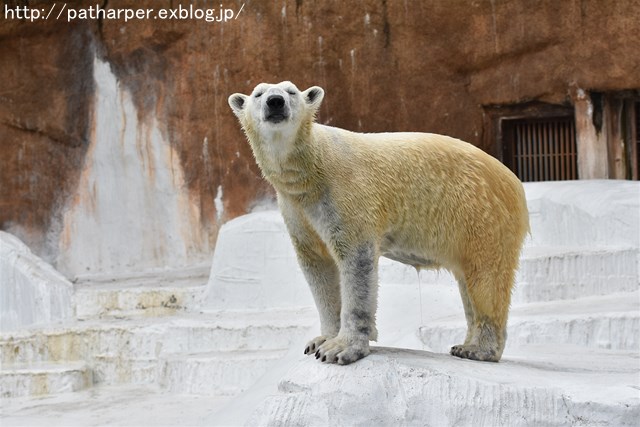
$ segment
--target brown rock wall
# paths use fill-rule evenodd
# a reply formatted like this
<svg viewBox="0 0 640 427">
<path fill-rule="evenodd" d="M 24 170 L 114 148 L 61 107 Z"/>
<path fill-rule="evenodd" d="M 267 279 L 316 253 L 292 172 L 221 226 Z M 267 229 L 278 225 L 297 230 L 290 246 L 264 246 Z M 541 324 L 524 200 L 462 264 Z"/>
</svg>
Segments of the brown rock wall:
<svg viewBox="0 0 640 427">
<path fill-rule="evenodd" d="M 36 27 L 23 22 L 0 21 L 0 228 L 17 233 L 32 246 L 43 250 L 45 235 L 66 194 L 73 191 L 86 150 L 91 121 L 92 80 L 90 71 L 93 58 L 91 37 L 84 25 L 44 25 Z"/>
</svg>

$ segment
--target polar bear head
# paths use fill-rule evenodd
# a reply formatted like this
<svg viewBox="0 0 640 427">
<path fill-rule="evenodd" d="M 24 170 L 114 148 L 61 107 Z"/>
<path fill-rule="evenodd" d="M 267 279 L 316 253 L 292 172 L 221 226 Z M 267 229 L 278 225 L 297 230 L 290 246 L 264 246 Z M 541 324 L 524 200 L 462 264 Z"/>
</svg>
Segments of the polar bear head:
<svg viewBox="0 0 640 427">
<path fill-rule="evenodd" d="M 250 95 L 236 93 L 230 96 L 228 100 L 230 107 L 238 118 L 254 149 L 258 141 L 269 144 L 292 145 L 301 129 L 305 128 L 312 123 L 324 96 L 324 90 L 316 85 L 302 92 L 292 83 L 285 81 L 277 84 L 259 83 Z"/>
</svg>

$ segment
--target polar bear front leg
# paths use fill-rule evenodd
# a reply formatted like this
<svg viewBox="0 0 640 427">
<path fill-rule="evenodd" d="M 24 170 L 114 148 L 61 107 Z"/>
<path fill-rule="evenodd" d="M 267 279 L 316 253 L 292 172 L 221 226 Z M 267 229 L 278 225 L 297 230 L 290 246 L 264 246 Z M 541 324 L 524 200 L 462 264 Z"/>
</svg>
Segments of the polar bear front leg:
<svg viewBox="0 0 640 427">
<path fill-rule="evenodd" d="M 377 331 L 375 325 L 375 316 L 377 304 L 377 271 L 378 257 L 374 245 L 370 243 L 364 243 L 359 246 L 349 253 L 339 262 L 342 306 L 341 313 L 341 326 L 338 334 L 335 338 L 329 339 L 321 345 L 316 353 L 316 357 L 324 362 L 347 365 L 368 355 L 370 351 L 369 344 L 370 339 L 377 340 Z"/>
<path fill-rule="evenodd" d="M 325 257 L 317 255 L 311 255 L 308 250 L 303 253 L 298 253 L 299 262 L 309 286 L 320 317 L 321 335 L 308 342 L 305 347 L 304 354 L 314 354 L 323 342 L 336 336 L 340 328 L 340 311 L 341 307 L 339 283 L 339 274 L 338 269 L 334 261 L 329 256 Z"/>
<path fill-rule="evenodd" d="M 301 211 L 280 197 L 279 204 L 297 256 L 298 261 L 310 289 L 319 314 L 321 327 L 320 335 L 307 343 L 304 350 L 304 354 L 314 354 L 322 343 L 338 334 L 340 327 L 340 317 L 341 303 L 339 270 L 326 245 L 307 221 Z"/>
</svg>

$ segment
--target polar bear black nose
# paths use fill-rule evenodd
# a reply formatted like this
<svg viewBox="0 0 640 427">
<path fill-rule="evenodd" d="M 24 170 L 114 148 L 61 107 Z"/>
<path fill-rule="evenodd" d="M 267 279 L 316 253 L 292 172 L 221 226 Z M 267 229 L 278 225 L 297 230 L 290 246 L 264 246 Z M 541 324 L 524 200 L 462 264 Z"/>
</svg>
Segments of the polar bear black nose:
<svg viewBox="0 0 640 427">
<path fill-rule="evenodd" d="M 280 109 L 284 107 L 285 103 L 284 97 L 280 95 L 270 95 L 267 100 L 266 103 L 268 107 L 276 109 Z"/>
</svg>

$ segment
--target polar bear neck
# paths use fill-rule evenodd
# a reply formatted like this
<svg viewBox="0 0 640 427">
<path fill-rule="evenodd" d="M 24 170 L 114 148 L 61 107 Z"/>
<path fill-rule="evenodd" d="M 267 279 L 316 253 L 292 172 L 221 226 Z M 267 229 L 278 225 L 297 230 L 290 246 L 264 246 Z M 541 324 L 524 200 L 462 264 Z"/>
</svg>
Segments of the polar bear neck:
<svg viewBox="0 0 640 427">
<path fill-rule="evenodd" d="M 314 150 L 309 150 L 310 138 L 312 131 L 312 126 L 301 126 L 297 133 L 288 140 L 273 138 L 281 138 L 286 135 L 271 134 L 268 139 L 258 134 L 248 136 L 257 162 L 264 176 L 273 186 L 280 196 L 291 198 L 303 203 L 315 201 L 319 196 L 323 187 L 323 175 L 321 171 L 321 162 Z"/>
</svg>

